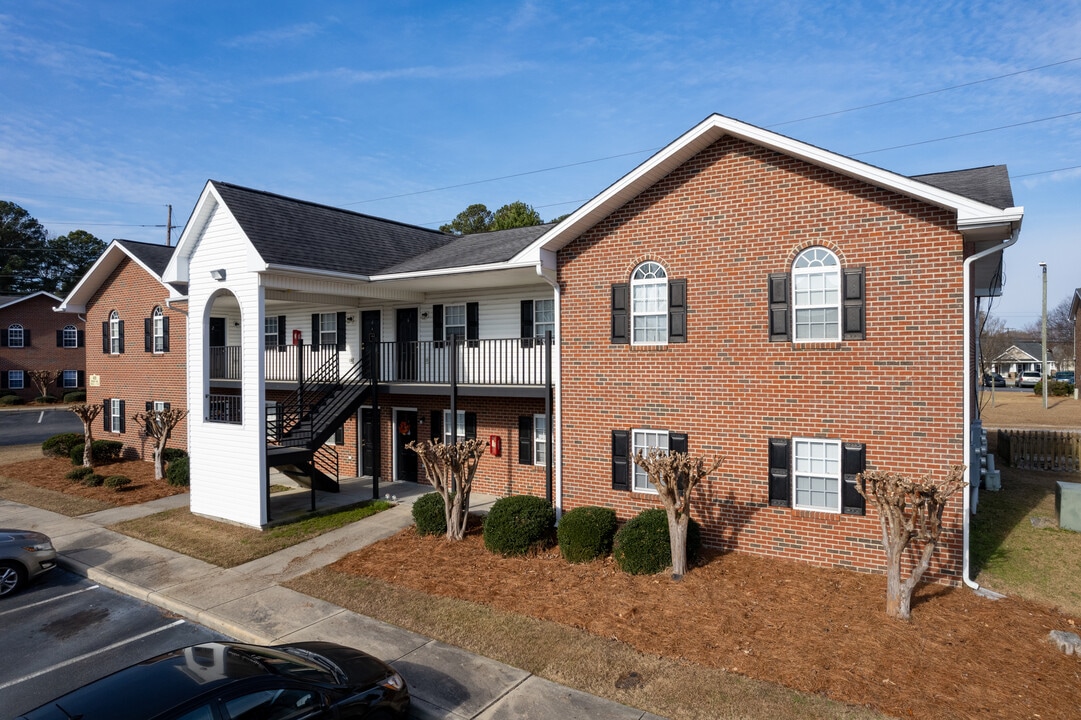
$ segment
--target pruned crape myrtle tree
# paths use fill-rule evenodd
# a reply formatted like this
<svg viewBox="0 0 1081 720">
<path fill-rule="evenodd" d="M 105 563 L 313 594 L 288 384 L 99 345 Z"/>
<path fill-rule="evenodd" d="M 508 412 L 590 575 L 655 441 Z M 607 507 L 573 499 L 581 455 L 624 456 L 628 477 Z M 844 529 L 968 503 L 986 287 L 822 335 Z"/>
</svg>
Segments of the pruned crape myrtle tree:
<svg viewBox="0 0 1081 720">
<path fill-rule="evenodd" d="M 691 495 L 694 488 L 707 476 L 719 467 L 724 458 L 717 459 L 707 467 L 707 461 L 700 457 L 692 457 L 688 453 L 672 452 L 658 448 L 650 448 L 646 451 L 640 450 L 633 457 L 634 462 L 645 471 L 650 481 L 656 488 L 665 508 L 668 522 L 672 560 L 672 578 L 679 581 L 687 571 L 687 536 Z"/>
<path fill-rule="evenodd" d="M 187 416 L 188 410 L 168 408 L 161 410 L 150 410 L 133 414 L 131 419 L 140 424 L 144 427 L 146 435 L 154 440 L 154 463 L 155 479 L 160 480 L 164 478 L 163 465 L 163 453 L 166 448 L 172 432 L 176 425 Z"/>
<path fill-rule="evenodd" d="M 78 416 L 83 423 L 84 431 L 84 443 L 83 466 L 92 468 L 93 422 L 103 409 L 103 404 L 95 404 L 77 403 L 69 406 L 69 410 Z"/>
<path fill-rule="evenodd" d="M 424 467 L 428 479 L 443 498 L 447 529 L 447 540 L 460 540 L 464 538 L 467 523 L 472 482 L 479 463 L 487 447 L 487 442 L 479 439 L 466 439 L 449 446 L 438 439 L 407 443 L 406 448 L 417 453 Z"/>
<path fill-rule="evenodd" d="M 870 503 L 876 507 L 880 520 L 886 557 L 887 591 L 886 612 L 889 617 L 905 620 L 910 619 L 912 593 L 929 566 L 941 534 L 943 511 L 950 497 L 967 484 L 963 478 L 964 466 L 953 466 L 942 483 L 935 483 L 928 474 L 916 480 L 909 480 L 900 475 L 885 471 L 864 472 L 857 476 L 856 489 Z M 902 580 L 902 562 L 905 551 L 913 541 L 920 545 L 916 562 L 908 578 Z"/>
<path fill-rule="evenodd" d="M 43 398 L 47 397 L 49 389 L 55 384 L 62 371 L 40 370 L 31 370 L 27 373 L 38 393 L 38 397 Z"/>
</svg>

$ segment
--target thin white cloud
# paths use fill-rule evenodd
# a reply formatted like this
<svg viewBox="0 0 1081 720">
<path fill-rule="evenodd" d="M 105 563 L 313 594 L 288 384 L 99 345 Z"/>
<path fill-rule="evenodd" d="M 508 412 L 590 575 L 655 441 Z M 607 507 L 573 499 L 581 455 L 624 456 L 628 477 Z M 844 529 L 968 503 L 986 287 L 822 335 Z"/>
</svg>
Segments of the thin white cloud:
<svg viewBox="0 0 1081 720">
<path fill-rule="evenodd" d="M 263 80 L 264 84 L 277 85 L 327 80 L 348 84 L 366 84 L 397 80 L 421 80 L 440 79 L 473 80 L 503 77 L 535 68 L 535 64 L 530 62 L 475 64 L 456 66 L 437 66 L 431 65 L 381 70 L 361 70 L 343 67 L 326 70 L 316 70 L 293 73 Z"/>
<path fill-rule="evenodd" d="M 262 30 L 234 37 L 220 42 L 224 46 L 230 48 L 272 46 L 316 36 L 322 31 L 323 25 L 313 22 L 308 22 L 277 28 Z"/>
</svg>

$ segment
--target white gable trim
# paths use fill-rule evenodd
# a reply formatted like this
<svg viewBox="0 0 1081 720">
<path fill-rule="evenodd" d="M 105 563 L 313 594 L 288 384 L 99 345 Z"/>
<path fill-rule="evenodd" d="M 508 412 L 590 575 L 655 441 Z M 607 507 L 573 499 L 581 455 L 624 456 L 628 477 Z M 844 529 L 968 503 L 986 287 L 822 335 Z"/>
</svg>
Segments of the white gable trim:
<svg viewBox="0 0 1081 720">
<path fill-rule="evenodd" d="M 61 312 L 86 313 L 86 304 L 97 290 L 103 285 L 110 275 L 120 264 L 125 256 L 133 261 L 149 275 L 163 285 L 170 298 L 178 298 L 182 295 L 173 288 L 165 284 L 159 275 L 152 270 L 138 257 L 117 241 L 113 240 L 106 249 L 55 310 Z"/>
</svg>

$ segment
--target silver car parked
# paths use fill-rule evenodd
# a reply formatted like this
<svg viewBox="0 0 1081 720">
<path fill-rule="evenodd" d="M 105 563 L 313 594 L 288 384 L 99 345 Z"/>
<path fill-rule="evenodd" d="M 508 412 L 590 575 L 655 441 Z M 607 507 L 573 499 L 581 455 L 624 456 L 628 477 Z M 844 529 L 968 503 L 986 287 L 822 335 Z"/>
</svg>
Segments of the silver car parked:
<svg viewBox="0 0 1081 720">
<path fill-rule="evenodd" d="M 56 552 L 49 537 L 39 532 L 11 529 L 0 529 L 0 598 L 5 597 L 17 591 L 31 580 L 56 566 Z"/>
</svg>

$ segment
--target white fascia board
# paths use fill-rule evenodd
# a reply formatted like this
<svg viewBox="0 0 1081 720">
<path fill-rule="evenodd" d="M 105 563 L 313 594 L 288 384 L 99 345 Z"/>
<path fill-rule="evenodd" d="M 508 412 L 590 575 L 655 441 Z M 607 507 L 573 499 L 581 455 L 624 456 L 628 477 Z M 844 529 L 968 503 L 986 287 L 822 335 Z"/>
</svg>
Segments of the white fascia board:
<svg viewBox="0 0 1081 720">
<path fill-rule="evenodd" d="M 381 281 L 406 280 L 430 277 L 437 277 L 492 272 L 504 270 L 511 270 L 534 267 L 538 261 L 517 261 L 513 259 L 506 262 L 438 269 L 371 276 L 370 281 Z"/>
<path fill-rule="evenodd" d="M 715 113 L 682 135 L 580 208 L 511 260 L 517 260 L 538 248 L 559 250 L 598 221 L 642 192 L 721 137 L 729 135 L 865 182 L 957 212 L 959 227 L 999 225 L 1016 225 L 1024 211 L 1020 208 L 1000 209 L 818 147 Z"/>
<path fill-rule="evenodd" d="M 214 186 L 212 181 L 208 181 L 201 194 L 177 243 L 177 248 L 163 274 L 162 279 L 163 283 L 190 283 L 189 268 L 190 256 L 204 230 L 212 212 L 219 207 L 227 213 L 237 232 L 245 239 L 248 269 L 258 272 L 266 269 L 267 265 L 244 232 Z"/>
<path fill-rule="evenodd" d="M 88 300 L 101 286 L 120 263 L 125 255 L 134 260 L 155 278 L 161 280 L 151 271 L 114 239 L 85 274 L 62 301 L 54 310 L 58 312 L 68 312 L 85 313 Z"/>
<path fill-rule="evenodd" d="M 48 297 L 57 302 L 62 302 L 63 299 L 49 292 L 41 290 L 42 291 L 36 291 L 26 296 L 18 298 L 0 306 L 6 308 L 12 307 L 20 303 L 34 298 L 40 296 Z M 56 308 L 53 308 L 54 311 L 60 311 Z"/>
</svg>

